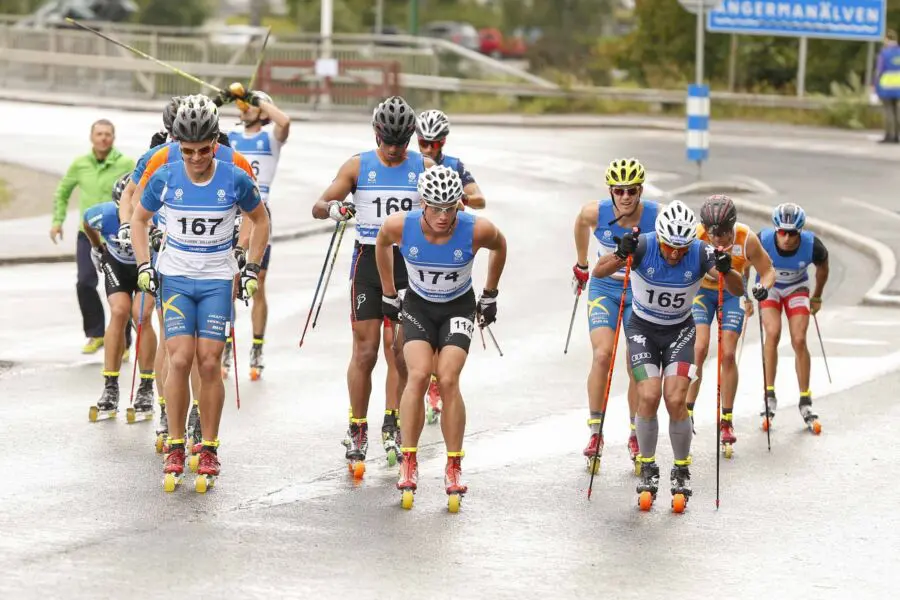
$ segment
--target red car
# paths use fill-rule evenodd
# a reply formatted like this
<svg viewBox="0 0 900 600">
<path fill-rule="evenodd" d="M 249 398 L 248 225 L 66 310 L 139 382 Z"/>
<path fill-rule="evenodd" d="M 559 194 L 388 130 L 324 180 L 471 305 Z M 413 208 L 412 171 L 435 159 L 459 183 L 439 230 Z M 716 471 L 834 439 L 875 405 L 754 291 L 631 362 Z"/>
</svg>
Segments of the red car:
<svg viewBox="0 0 900 600">
<path fill-rule="evenodd" d="M 504 37 L 502 33 L 496 28 L 484 28 L 479 30 L 479 36 L 480 40 L 479 51 L 494 58 L 521 58 L 525 55 L 527 48 L 523 38 L 511 36 Z"/>
</svg>

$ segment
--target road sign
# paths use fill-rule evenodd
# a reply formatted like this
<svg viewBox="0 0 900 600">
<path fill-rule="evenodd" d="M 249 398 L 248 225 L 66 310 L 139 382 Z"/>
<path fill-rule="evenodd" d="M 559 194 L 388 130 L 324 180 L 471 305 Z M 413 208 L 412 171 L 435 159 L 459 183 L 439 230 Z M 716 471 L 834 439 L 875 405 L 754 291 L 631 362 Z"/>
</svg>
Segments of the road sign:
<svg viewBox="0 0 900 600">
<path fill-rule="evenodd" d="M 720 4 L 721 0 L 678 0 L 679 4 L 688 12 L 692 14 L 697 14 L 699 5 L 702 5 L 704 11 L 709 11 L 716 7 Z"/>
<path fill-rule="evenodd" d="M 716 8 L 708 13 L 707 28 L 710 32 L 767 35 L 873 41 L 880 41 L 884 38 L 886 23 L 886 0 L 721 0 Z"/>
</svg>

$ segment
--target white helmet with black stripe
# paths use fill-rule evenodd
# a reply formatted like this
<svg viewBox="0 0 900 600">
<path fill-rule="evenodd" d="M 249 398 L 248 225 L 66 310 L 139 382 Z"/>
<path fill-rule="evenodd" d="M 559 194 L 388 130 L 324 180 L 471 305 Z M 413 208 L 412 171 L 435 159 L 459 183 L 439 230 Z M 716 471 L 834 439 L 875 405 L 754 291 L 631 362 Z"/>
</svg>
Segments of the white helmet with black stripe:
<svg viewBox="0 0 900 600">
<path fill-rule="evenodd" d="M 697 237 L 698 222 L 693 211 L 681 201 L 675 200 L 666 207 L 657 217 L 655 227 L 658 240 L 673 248 L 683 248 L 689 246 Z"/>
<path fill-rule="evenodd" d="M 437 208 L 447 208 L 455 206 L 462 198 L 464 192 L 459 174 L 453 169 L 440 165 L 435 165 L 421 173 L 418 180 L 418 191 L 422 200 L 428 205 Z"/>
<path fill-rule="evenodd" d="M 439 110 L 432 109 L 423 112 L 418 115 L 416 121 L 416 131 L 418 136 L 424 140 L 429 142 L 440 141 L 447 137 L 450 131 L 450 122 L 446 114 Z"/>
</svg>

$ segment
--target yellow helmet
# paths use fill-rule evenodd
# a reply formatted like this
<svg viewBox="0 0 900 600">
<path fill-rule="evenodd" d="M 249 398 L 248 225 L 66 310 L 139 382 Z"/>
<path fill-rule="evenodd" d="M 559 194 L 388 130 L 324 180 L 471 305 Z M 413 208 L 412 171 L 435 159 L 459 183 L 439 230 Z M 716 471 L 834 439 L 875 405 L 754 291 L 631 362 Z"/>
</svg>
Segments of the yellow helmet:
<svg viewBox="0 0 900 600">
<path fill-rule="evenodd" d="M 645 172 L 644 168 L 638 160 L 633 158 L 615 160 L 610 163 L 606 171 L 606 183 L 610 186 L 630 186 L 643 184 L 645 180 Z"/>
</svg>

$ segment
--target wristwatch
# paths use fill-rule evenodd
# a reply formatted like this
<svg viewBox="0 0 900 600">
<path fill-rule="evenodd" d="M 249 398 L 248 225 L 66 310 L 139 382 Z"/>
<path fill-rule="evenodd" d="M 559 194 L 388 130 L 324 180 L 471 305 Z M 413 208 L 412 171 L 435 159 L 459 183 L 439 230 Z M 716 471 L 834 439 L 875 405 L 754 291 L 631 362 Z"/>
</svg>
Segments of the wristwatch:
<svg viewBox="0 0 900 600">
<path fill-rule="evenodd" d="M 496 298 L 498 295 L 498 289 L 490 289 L 484 288 L 483 291 L 483 295 L 488 297 L 491 298 Z"/>
</svg>

